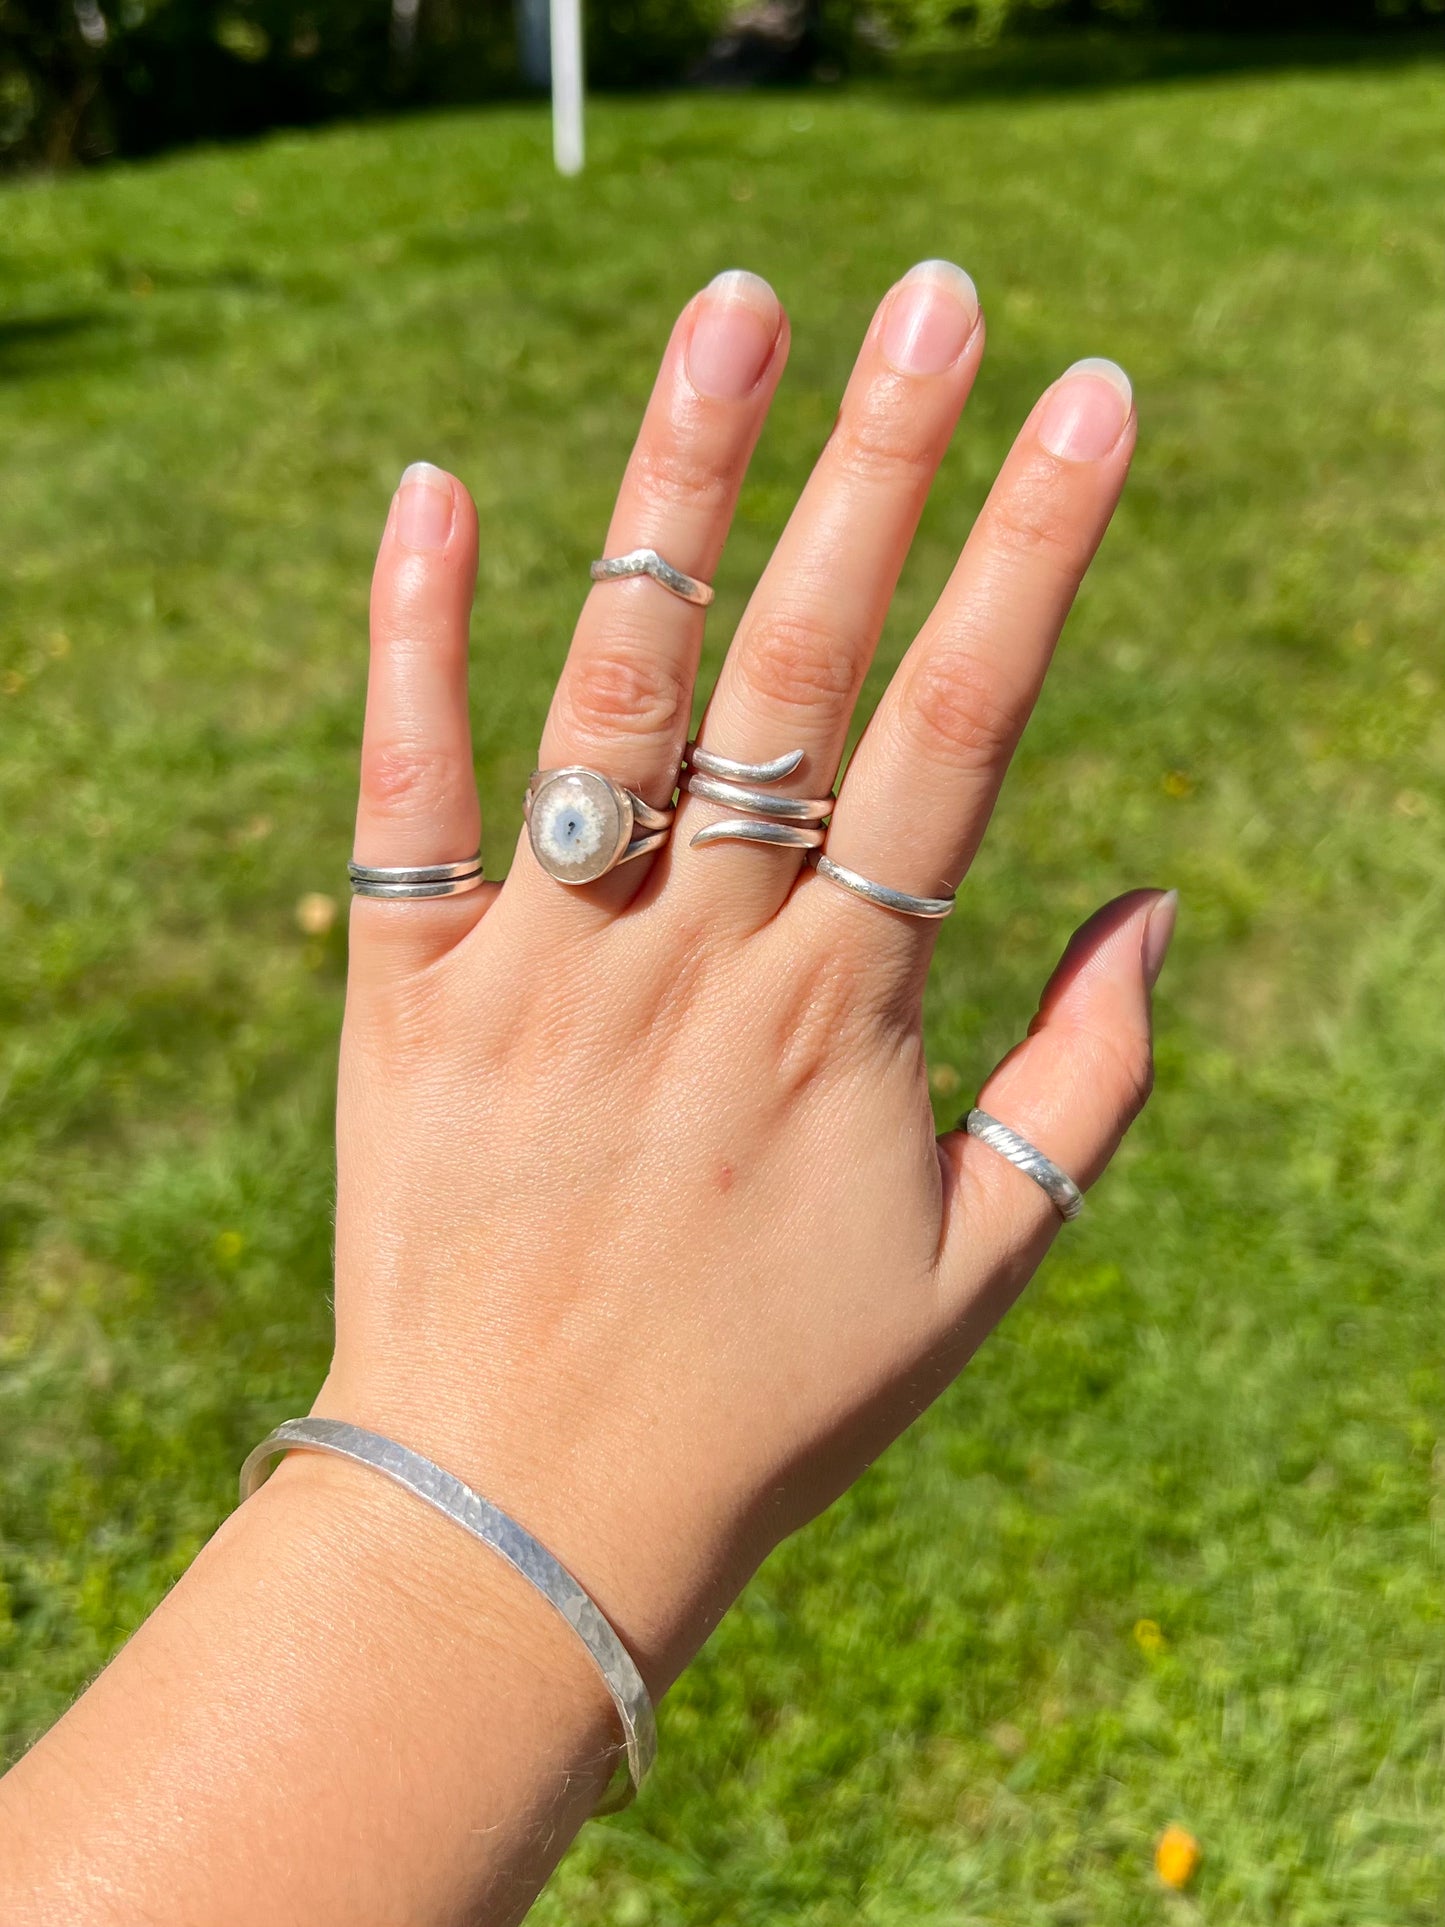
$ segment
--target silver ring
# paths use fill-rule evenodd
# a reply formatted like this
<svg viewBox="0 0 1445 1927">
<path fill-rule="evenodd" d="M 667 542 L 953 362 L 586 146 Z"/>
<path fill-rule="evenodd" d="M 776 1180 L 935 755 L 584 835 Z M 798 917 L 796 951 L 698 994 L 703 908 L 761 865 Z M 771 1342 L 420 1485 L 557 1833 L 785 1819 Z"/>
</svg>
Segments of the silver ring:
<svg viewBox="0 0 1445 1927">
<path fill-rule="evenodd" d="M 371 866 L 352 861 L 347 866 L 352 892 L 357 896 L 382 899 L 407 900 L 450 897 L 468 893 L 480 887 L 484 880 L 481 855 L 479 850 L 470 857 L 456 862 L 422 866 Z"/>
<path fill-rule="evenodd" d="M 850 892 L 883 909 L 918 918 L 936 920 L 946 917 L 955 908 L 955 894 L 940 897 L 927 897 L 915 895 L 876 882 L 838 864 L 820 852 L 814 861 L 817 873 Z"/>
<path fill-rule="evenodd" d="M 835 797 L 799 798 L 773 795 L 763 786 L 782 781 L 802 764 L 805 752 L 800 748 L 764 763 L 751 764 L 711 754 L 693 743 L 688 745 L 683 788 L 687 793 L 748 813 L 742 817 L 729 817 L 704 826 L 691 837 L 691 848 L 728 840 L 807 850 L 818 849 L 824 839 L 823 823 L 835 806 Z"/>
<path fill-rule="evenodd" d="M 674 809 L 656 809 L 633 791 L 585 765 L 534 771 L 523 801 L 530 845 L 541 868 L 558 883 L 574 886 L 592 882 L 609 871 L 661 847 L 671 832 Z"/>
<path fill-rule="evenodd" d="M 714 599 L 714 588 L 669 564 L 652 548 L 638 548 L 620 556 L 595 559 L 590 565 L 590 579 L 596 583 L 646 575 L 682 600 L 706 608 Z"/>
<path fill-rule="evenodd" d="M 965 1131 L 1005 1158 L 1028 1176 L 1045 1191 L 1062 1219 L 1069 1221 L 1078 1217 L 1084 1207 L 1084 1197 L 1078 1185 L 1062 1169 L 1019 1134 L 988 1113 L 976 1108 L 969 1112 L 964 1122 Z"/>
<path fill-rule="evenodd" d="M 613 1812 L 626 1805 L 639 1789 L 657 1755 L 657 1729 L 651 1697 L 631 1655 L 597 1604 L 565 1566 L 520 1524 L 440 1466 L 392 1440 L 345 1421 L 312 1416 L 282 1422 L 248 1455 L 240 1471 L 239 1492 L 243 1503 L 258 1489 L 271 1460 L 293 1449 L 337 1455 L 383 1474 L 488 1547 L 534 1588 L 582 1641 L 616 1707 L 624 1739 L 624 1759 L 595 1812 Z"/>
</svg>

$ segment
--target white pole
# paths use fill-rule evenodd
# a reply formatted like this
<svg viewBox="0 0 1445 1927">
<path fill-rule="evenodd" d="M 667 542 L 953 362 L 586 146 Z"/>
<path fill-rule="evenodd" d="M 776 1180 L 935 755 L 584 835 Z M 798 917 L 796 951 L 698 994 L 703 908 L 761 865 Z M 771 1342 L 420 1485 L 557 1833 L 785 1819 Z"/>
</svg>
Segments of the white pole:
<svg viewBox="0 0 1445 1927">
<path fill-rule="evenodd" d="M 579 174 L 584 164 L 583 92 L 583 58 L 581 0 L 551 0 L 550 14 L 554 160 L 559 173 L 567 176 Z"/>
</svg>

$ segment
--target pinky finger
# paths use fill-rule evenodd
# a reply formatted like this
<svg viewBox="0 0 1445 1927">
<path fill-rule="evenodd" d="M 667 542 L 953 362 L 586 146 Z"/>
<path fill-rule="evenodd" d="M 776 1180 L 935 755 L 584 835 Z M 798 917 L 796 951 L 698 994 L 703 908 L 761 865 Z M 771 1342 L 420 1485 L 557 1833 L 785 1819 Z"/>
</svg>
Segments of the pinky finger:
<svg viewBox="0 0 1445 1927">
<path fill-rule="evenodd" d="M 1105 906 L 1075 933 L 1045 990 L 1028 1035 L 987 1079 L 977 1101 L 1086 1188 L 1103 1172 L 1150 1093 L 1152 1082 L 1151 996 L 1173 935 L 1178 901 L 1175 892 L 1136 891 Z M 949 1300 L 971 1325 L 975 1313 L 990 1327 L 1031 1274 L 1059 1226 L 1057 1211 L 1040 1185 L 989 1146 L 958 1129 L 938 1140 L 947 1186 L 939 1264 Z"/>
<path fill-rule="evenodd" d="M 477 566 L 477 521 L 471 498 L 458 480 L 428 463 L 408 468 L 394 498 L 377 559 L 371 598 L 371 645 L 354 857 L 362 865 L 401 869 L 462 862 L 477 850 L 480 838 L 479 806 L 473 770 L 467 693 L 469 620 Z M 456 896 L 397 900 L 357 897 L 352 912 L 352 952 L 355 963 L 407 970 L 424 966 L 462 939 L 496 893 L 493 885 Z"/>
</svg>

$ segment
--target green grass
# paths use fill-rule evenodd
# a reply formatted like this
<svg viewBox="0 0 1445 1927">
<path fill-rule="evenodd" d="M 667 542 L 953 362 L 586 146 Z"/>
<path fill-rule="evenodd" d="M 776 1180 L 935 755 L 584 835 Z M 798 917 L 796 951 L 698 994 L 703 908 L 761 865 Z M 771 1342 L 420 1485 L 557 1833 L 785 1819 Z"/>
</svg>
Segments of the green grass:
<svg viewBox="0 0 1445 1927">
<path fill-rule="evenodd" d="M 298 931 L 297 898 L 340 887 L 349 842 L 370 555 L 397 472 L 418 456 L 454 465 L 478 495 L 484 530 L 473 696 L 490 865 L 504 867 L 545 703 L 660 343 L 690 290 L 735 262 L 771 275 L 791 308 L 797 347 L 720 576 L 712 663 L 821 440 L 871 304 L 914 258 L 946 253 L 974 271 L 990 313 L 991 356 L 919 539 L 880 661 L 892 662 L 940 583 L 1009 436 L 1040 386 L 1079 354 L 1113 353 L 1134 373 L 1143 428 L 1136 474 L 939 959 L 929 1022 L 944 1117 L 1013 1037 L 1070 925 L 1126 885 L 1179 885 L 1185 910 L 1160 1000 L 1158 1096 L 1090 1211 L 962 1382 L 831 1514 L 774 1558 L 666 1707 L 657 1782 L 633 1816 L 588 1829 L 537 1914 L 540 1922 L 1049 1927 L 1197 1922 L 1426 1927 L 1445 1889 L 1445 1349 L 1442 1344 L 1445 1015 L 1445 480 L 1445 73 L 1426 66 L 950 106 L 877 95 L 650 101 L 599 106 L 584 180 L 552 177 L 543 117 L 521 110 L 374 126 L 7 189 L 0 198 L 0 535 L 0 1738 L 13 1750 L 52 1717 L 159 1595 L 230 1504 L 238 1458 L 271 1421 L 308 1403 L 327 1351 L 332 1086 L 343 942 Z M 1206 1860 L 1186 1898 L 1157 1886 L 1150 1847 L 1171 1819 L 1198 1835 Z"/>
</svg>

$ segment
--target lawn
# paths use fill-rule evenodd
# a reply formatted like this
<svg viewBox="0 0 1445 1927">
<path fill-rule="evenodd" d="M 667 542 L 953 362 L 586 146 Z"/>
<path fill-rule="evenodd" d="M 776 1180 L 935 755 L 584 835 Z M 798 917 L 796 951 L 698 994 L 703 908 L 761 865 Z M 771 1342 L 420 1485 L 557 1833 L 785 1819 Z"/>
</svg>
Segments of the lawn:
<svg viewBox="0 0 1445 1927">
<path fill-rule="evenodd" d="M 974 272 L 990 316 L 990 359 L 912 556 L 871 693 L 939 586 L 997 461 L 1037 390 L 1078 355 L 1110 353 L 1134 375 L 1142 425 L 1138 467 L 957 915 L 944 929 L 929 1016 L 941 1120 L 1021 1029 L 1052 955 L 1091 906 L 1133 883 L 1180 887 L 1181 931 L 1160 991 L 1158 1094 L 1088 1213 L 966 1376 L 846 1500 L 772 1560 L 664 1709 L 657 1780 L 629 1817 L 589 1827 L 535 1916 L 544 1924 L 1052 1927 L 1192 1922 L 1434 1927 L 1445 1890 L 1445 1227 L 1445 769 L 1440 632 L 1445 586 L 1445 68 L 1419 65 L 966 101 L 870 93 L 601 103 L 583 180 L 553 177 L 543 115 L 522 108 L 296 136 L 0 192 L 0 1747 L 21 1748 L 122 1640 L 228 1509 L 244 1449 L 313 1394 L 328 1350 L 332 1091 L 344 938 L 299 927 L 298 900 L 345 884 L 372 547 L 400 468 L 424 456 L 466 477 L 484 521 L 473 701 L 490 867 L 505 867 L 545 705 L 658 349 L 681 301 L 728 264 L 769 274 L 792 310 L 794 360 L 746 490 L 709 627 L 715 659 L 830 421 L 857 338 L 886 284 L 918 257 L 948 254 Z M 1152 1843 L 1170 1821 L 1196 1834 L 1205 1859 L 1185 1895 L 1160 1886 Z"/>
</svg>

